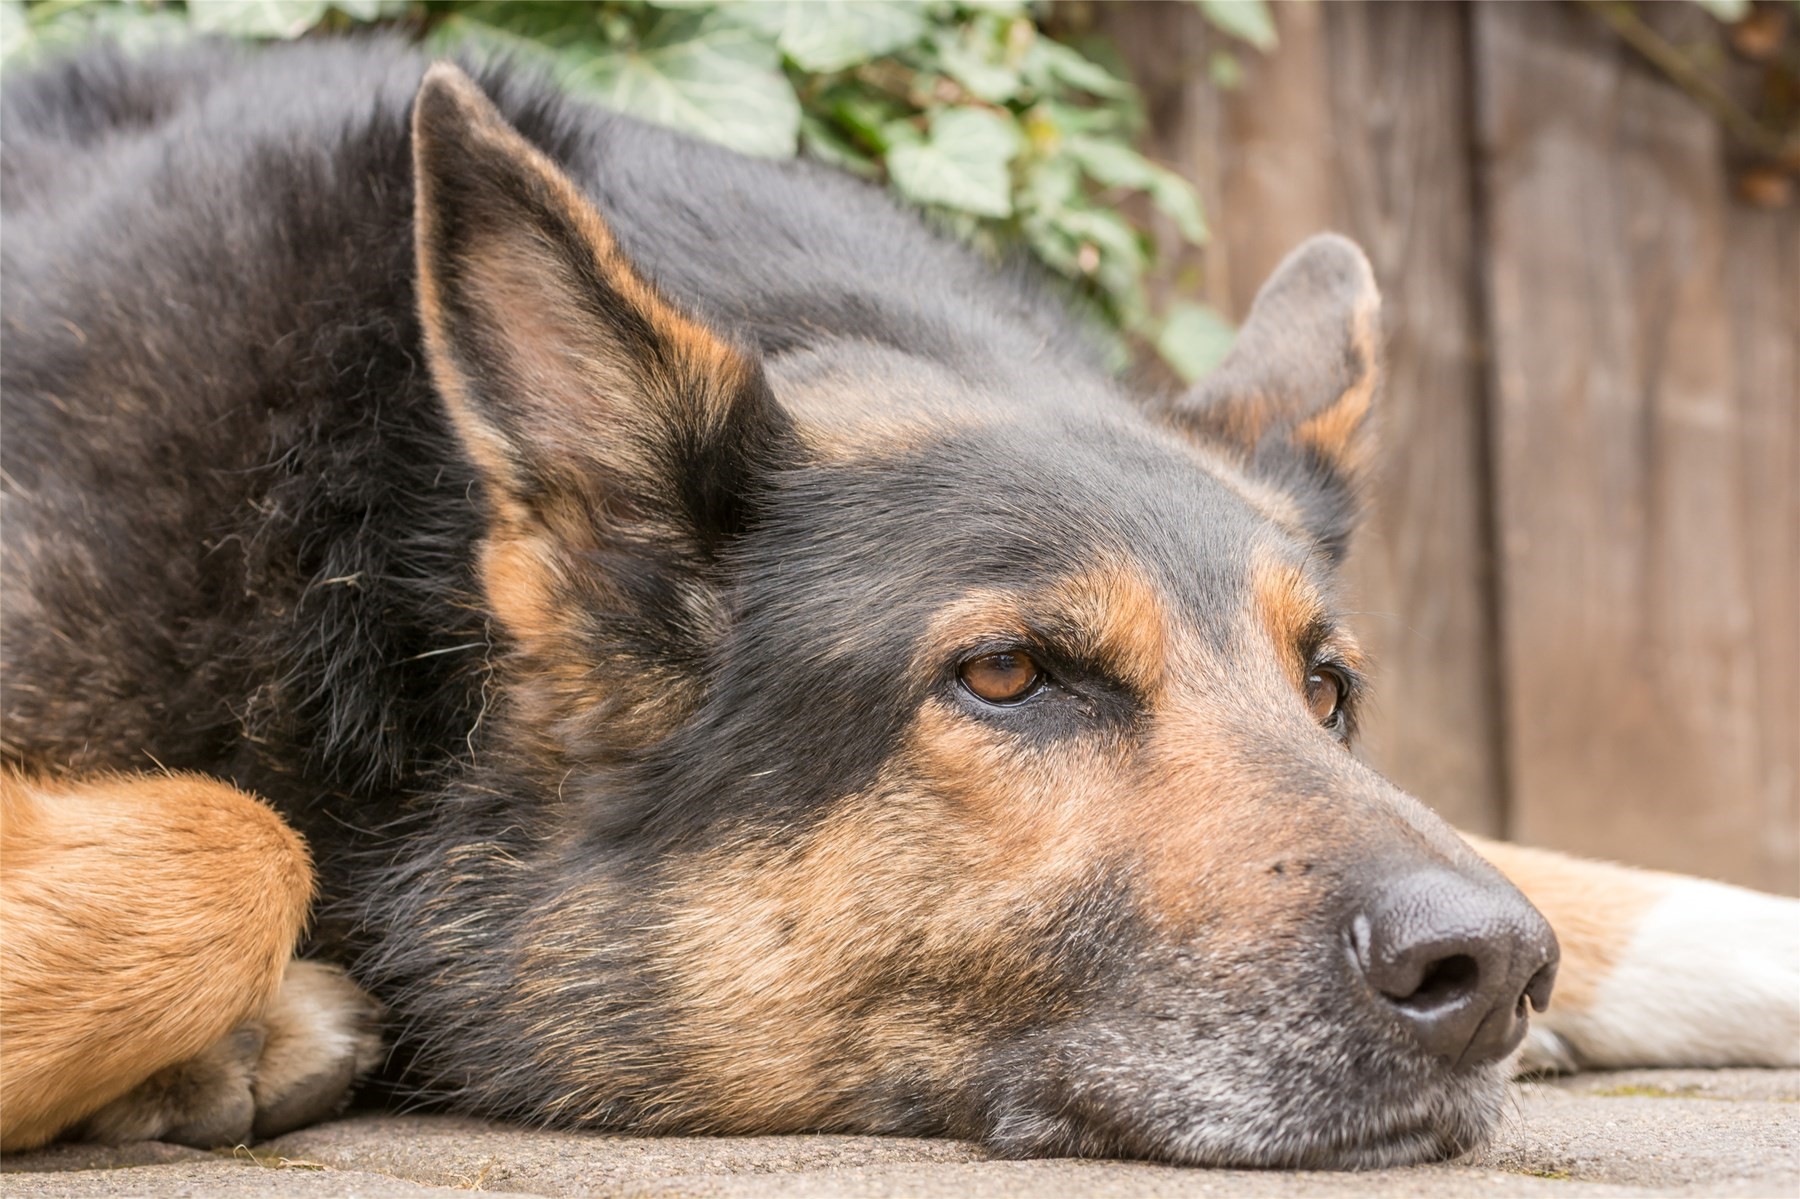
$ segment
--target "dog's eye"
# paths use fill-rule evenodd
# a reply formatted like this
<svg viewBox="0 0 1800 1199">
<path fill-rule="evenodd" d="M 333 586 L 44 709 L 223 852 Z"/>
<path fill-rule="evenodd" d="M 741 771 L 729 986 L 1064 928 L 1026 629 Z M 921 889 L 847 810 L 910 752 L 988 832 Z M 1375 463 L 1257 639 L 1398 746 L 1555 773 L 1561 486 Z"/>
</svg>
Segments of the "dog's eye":
<svg viewBox="0 0 1800 1199">
<path fill-rule="evenodd" d="M 1033 658 L 1023 652 L 1011 650 L 984 654 L 964 662 L 958 673 L 964 686 L 977 697 L 991 704 L 1006 704 L 1020 701 L 1035 691 L 1042 681 L 1042 673 Z"/>
<path fill-rule="evenodd" d="M 1346 681 L 1339 671 L 1330 667 L 1318 667 L 1309 673 L 1305 683 L 1305 699 L 1311 713 L 1323 726 L 1332 727 L 1337 723 L 1347 687 Z"/>
</svg>

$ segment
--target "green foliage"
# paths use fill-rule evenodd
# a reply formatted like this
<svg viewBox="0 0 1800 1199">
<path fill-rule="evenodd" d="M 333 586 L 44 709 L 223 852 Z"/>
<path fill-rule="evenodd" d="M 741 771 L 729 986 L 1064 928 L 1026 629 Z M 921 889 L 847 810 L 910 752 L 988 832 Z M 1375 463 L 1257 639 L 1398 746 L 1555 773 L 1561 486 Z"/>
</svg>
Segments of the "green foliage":
<svg viewBox="0 0 1800 1199">
<path fill-rule="evenodd" d="M 1272 15 L 1265 0 L 1196 0 L 1208 20 L 1217 28 L 1248 43 L 1261 52 L 1272 50 L 1276 43 L 1276 31 Z"/>
<path fill-rule="evenodd" d="M 1232 344 L 1234 332 L 1230 324 L 1209 307 L 1178 300 L 1173 304 L 1158 336 L 1157 345 L 1159 351 L 1183 377 L 1191 380 L 1203 377 L 1219 364 Z"/>
<path fill-rule="evenodd" d="M 1023 0 L 579 0 L 0 0 L 0 51 L 9 65 L 32 60 L 96 36 L 111 36 L 129 47 L 195 32 L 253 39 L 289 39 L 375 23 L 405 30 L 437 52 L 506 57 L 540 67 L 572 93 L 750 154 L 783 158 L 800 152 L 888 185 L 991 254 L 1018 246 L 1079 286 L 1113 327 L 1190 379 L 1211 365 L 1229 344 L 1230 328 L 1218 315 L 1184 302 L 1154 313 L 1145 282 L 1155 249 L 1147 232 L 1121 212 L 1121 200 L 1136 194 L 1167 216 L 1182 241 L 1198 245 L 1207 235 L 1199 201 L 1191 185 L 1133 148 L 1144 119 L 1134 86 L 1097 61 L 1048 35 Z M 1214 26 L 1257 51 L 1274 46 L 1275 26 L 1265 0 L 1194 0 Z M 1216 79 L 1236 78 L 1237 58 L 1221 49 L 1211 68 Z"/>
</svg>

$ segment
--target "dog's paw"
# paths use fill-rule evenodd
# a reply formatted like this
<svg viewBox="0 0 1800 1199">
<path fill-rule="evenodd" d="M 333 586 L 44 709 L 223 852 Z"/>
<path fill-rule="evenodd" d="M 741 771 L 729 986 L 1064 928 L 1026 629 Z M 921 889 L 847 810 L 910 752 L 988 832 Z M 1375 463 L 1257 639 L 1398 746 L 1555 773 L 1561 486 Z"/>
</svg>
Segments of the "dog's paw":
<svg viewBox="0 0 1800 1199">
<path fill-rule="evenodd" d="M 129 1092 L 93 1113 L 75 1134 L 81 1139 L 113 1143 L 141 1140 L 163 1140 L 201 1147 L 233 1144 L 248 1139 L 255 1118 L 254 1075 L 265 1038 L 260 1025 L 243 1025 L 196 1057 L 161 1070 Z"/>
<path fill-rule="evenodd" d="M 259 1020 L 245 1024 L 195 1058 L 167 1068 L 91 1115 L 80 1130 L 83 1138 L 110 1143 L 155 1139 L 208 1148 L 270 1138 L 336 1114 L 347 1102 L 355 1082 L 379 1062 L 379 1005 L 337 969 L 316 962 L 290 962 L 279 993 Z"/>
<path fill-rule="evenodd" d="M 263 1021 L 265 1038 L 255 1080 L 256 1113 L 252 1132 L 262 1140 L 335 1115 L 347 1103 L 353 1084 L 379 1064 L 381 1049 L 378 1025 L 382 1010 L 379 1004 L 337 968 L 311 962 L 292 962 L 279 996 Z"/>
<path fill-rule="evenodd" d="M 1668 879 L 1659 898 L 1646 912 L 1600 976 L 1573 1002 L 1552 1001 L 1550 1010 L 1533 1020 L 1535 1044 L 1528 1044 L 1519 1068 L 1571 1068 L 1800 1066 L 1800 901 L 1694 879 Z"/>
</svg>

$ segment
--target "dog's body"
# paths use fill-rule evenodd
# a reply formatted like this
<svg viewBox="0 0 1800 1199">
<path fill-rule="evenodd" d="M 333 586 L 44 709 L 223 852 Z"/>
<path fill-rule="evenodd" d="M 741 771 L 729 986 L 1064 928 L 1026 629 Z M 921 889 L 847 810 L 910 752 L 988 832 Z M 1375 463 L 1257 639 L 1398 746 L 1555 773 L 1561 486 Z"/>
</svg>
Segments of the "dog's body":
<svg viewBox="0 0 1800 1199">
<path fill-rule="evenodd" d="M 1143 405 L 1118 391 L 1060 306 L 1024 271 L 996 271 L 860 185 L 807 165 L 754 162 L 584 107 L 500 74 L 473 85 L 425 61 L 380 41 L 249 53 L 206 47 L 136 65 L 102 54 L 9 85 L 4 105 L 5 993 L 8 1148 L 66 1130 L 204 1140 L 275 1131 L 327 1111 L 371 1056 L 365 1001 L 329 970 L 280 967 L 306 908 L 306 855 L 245 791 L 267 799 L 311 844 L 320 895 L 308 955 L 341 962 L 388 1007 L 395 1084 L 466 1109 L 557 1123 L 664 1130 L 952 1132 L 1013 1152 L 1127 1153 L 1199 1162 L 1374 1163 L 1460 1150 L 1491 1126 L 1528 1003 L 1546 999 L 1558 952 L 1540 917 L 1441 824 L 1347 755 L 1358 655 L 1331 607 L 1330 574 L 1348 535 L 1374 383 L 1375 295 L 1361 256 L 1339 240 L 1314 243 L 1273 279 L 1225 368 L 1194 395 Z M 1563 984 L 1533 1051 L 1563 1065 L 1800 1061 L 1792 904 L 1735 890 L 1486 846 L 1563 934 Z M 65 1059 L 97 1021 L 119 1035 L 77 1075 Z M 1694 969 L 1657 960 L 1678 944 L 1727 956 Z M 182 1004 L 163 992 L 199 977 L 212 989 Z"/>
</svg>

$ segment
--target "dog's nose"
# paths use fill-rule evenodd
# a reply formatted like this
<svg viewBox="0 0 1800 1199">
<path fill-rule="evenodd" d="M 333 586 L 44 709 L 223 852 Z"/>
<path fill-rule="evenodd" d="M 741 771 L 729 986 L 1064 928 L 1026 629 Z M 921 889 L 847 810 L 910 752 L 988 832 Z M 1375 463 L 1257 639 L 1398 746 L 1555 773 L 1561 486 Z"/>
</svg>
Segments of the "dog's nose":
<svg viewBox="0 0 1800 1199">
<path fill-rule="evenodd" d="M 1548 1003 L 1559 959 L 1557 939 L 1547 922 L 1518 891 L 1499 877 L 1484 879 L 1433 866 L 1387 881 L 1351 927 L 1351 951 L 1378 1004 L 1395 1014 L 1426 1052 L 1463 1068 L 1502 1058 L 1519 1044 L 1528 1029 L 1527 1002 L 1542 1012 Z"/>
</svg>

